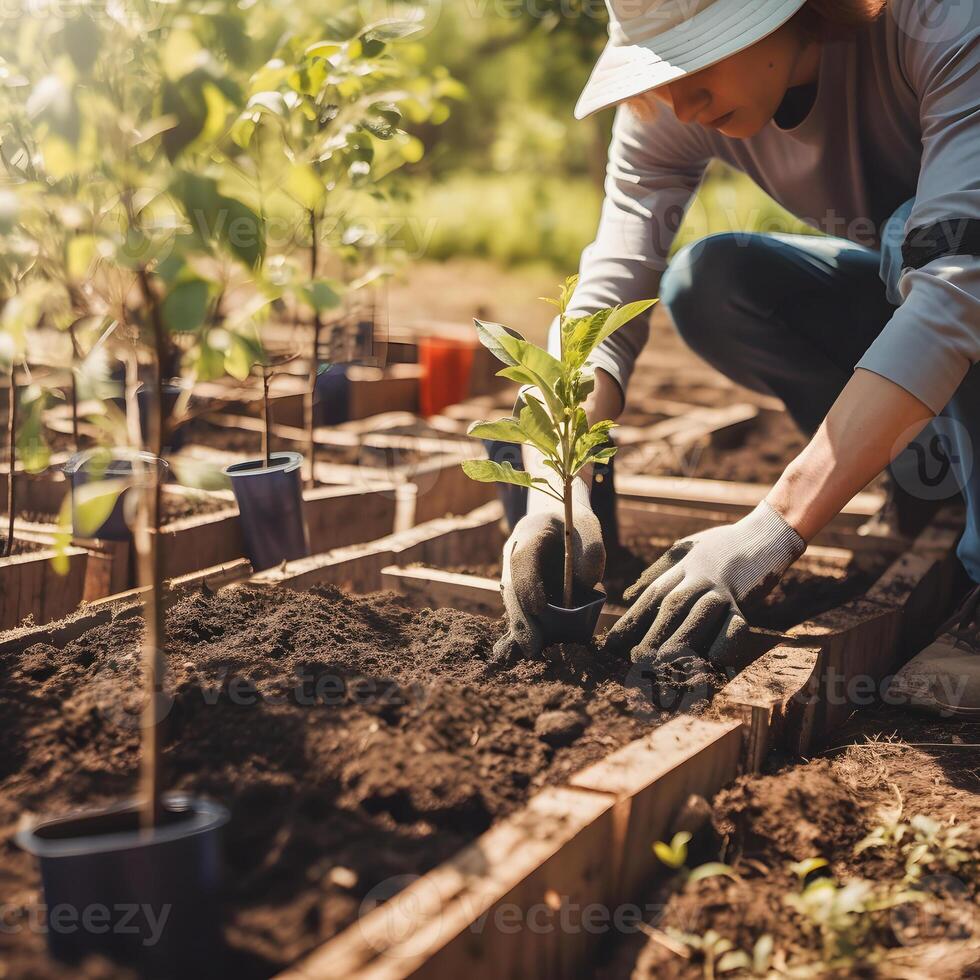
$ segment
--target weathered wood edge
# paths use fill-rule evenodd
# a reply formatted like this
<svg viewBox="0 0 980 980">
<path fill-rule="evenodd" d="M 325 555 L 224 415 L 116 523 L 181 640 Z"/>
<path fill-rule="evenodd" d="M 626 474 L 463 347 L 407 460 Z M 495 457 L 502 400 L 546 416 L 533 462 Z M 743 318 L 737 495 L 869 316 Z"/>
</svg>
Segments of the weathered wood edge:
<svg viewBox="0 0 980 980">
<path fill-rule="evenodd" d="M 720 693 L 714 703 L 715 709 L 732 711 L 745 722 L 746 768 L 757 772 L 774 746 L 802 756 L 853 712 L 881 693 L 895 668 L 922 646 L 945 612 L 951 598 L 956 543 L 960 529 L 941 512 L 864 596 L 789 630 L 792 642 L 774 647 L 740 673 Z"/>
<path fill-rule="evenodd" d="M 674 818 L 692 792 L 709 798 L 738 775 L 741 721 L 717 722 L 679 716 L 576 775 L 567 786 L 543 790 L 514 815 L 499 823 L 448 861 L 417 880 L 279 976 L 285 980 L 333 980 L 338 977 L 378 980 L 467 978 L 489 980 L 501 977 L 569 978 L 581 975 L 595 956 L 602 936 L 597 930 L 561 926 L 562 914 L 592 906 L 609 915 L 637 899 L 654 871 L 651 844 L 670 834 Z"/>
</svg>

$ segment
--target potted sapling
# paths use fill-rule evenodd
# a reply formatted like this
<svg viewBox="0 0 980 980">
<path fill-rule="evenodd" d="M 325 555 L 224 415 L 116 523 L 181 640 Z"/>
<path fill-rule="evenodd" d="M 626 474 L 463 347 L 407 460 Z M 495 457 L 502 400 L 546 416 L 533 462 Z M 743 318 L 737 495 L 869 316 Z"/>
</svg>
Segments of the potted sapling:
<svg viewBox="0 0 980 980">
<path fill-rule="evenodd" d="M 495 482 L 541 492 L 564 505 L 564 559 L 562 596 L 549 596 L 547 606 L 539 618 L 545 636 L 552 642 L 587 639 L 594 631 L 606 597 L 598 589 L 586 597 L 573 594 L 573 483 L 586 467 L 609 462 L 616 451 L 609 441 L 614 422 L 602 419 L 590 425 L 583 405 L 594 387 L 594 376 L 586 362 L 595 349 L 618 329 L 648 310 L 656 300 L 642 301 L 581 316 L 568 316 L 567 307 L 576 281 L 574 277 L 565 282 L 558 300 L 548 300 L 559 308 L 559 358 L 524 339 L 518 332 L 498 324 L 475 320 L 479 340 L 506 366 L 497 375 L 524 386 L 516 417 L 473 423 L 467 434 L 486 441 L 512 443 L 538 450 L 551 473 L 548 479 L 491 459 L 463 461 L 463 469 L 470 478 L 484 482 Z"/>
<path fill-rule="evenodd" d="M 270 387 L 276 376 L 275 370 L 294 359 L 295 354 L 272 355 L 259 352 L 254 363 L 262 381 L 262 408 L 263 428 L 261 457 L 234 463 L 225 468 L 224 472 L 229 479 L 239 508 L 246 553 L 255 570 L 262 570 L 309 554 L 308 536 L 304 518 L 301 471 L 303 460 L 302 454 L 291 451 L 272 451 L 269 400 Z"/>
</svg>

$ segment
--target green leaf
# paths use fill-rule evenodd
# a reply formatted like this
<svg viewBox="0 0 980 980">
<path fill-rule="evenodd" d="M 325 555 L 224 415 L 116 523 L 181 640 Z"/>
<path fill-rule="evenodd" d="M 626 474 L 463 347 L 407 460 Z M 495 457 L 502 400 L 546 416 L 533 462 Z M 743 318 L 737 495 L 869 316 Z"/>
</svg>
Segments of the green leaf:
<svg viewBox="0 0 980 980">
<path fill-rule="evenodd" d="M 830 866 L 828 862 L 825 858 L 812 857 L 799 862 L 791 863 L 789 866 L 790 870 L 800 878 L 807 878 L 813 871 Z"/>
<path fill-rule="evenodd" d="M 497 377 L 502 377 L 522 385 L 528 385 L 537 389 L 544 398 L 549 410 L 554 417 L 561 417 L 563 413 L 563 406 L 553 389 L 549 387 L 541 377 L 523 366 L 514 366 L 505 368 L 497 372 Z"/>
<path fill-rule="evenodd" d="M 598 346 L 614 332 L 648 310 L 657 303 L 658 299 L 651 299 L 637 302 L 613 309 L 605 322 L 593 347 Z"/>
<path fill-rule="evenodd" d="M 178 283 L 169 291 L 162 304 L 163 319 L 170 331 L 181 333 L 188 333 L 198 331 L 206 319 L 209 299 L 209 284 L 200 278 Z"/>
<path fill-rule="evenodd" d="M 55 573 L 61 576 L 67 575 L 70 569 L 70 564 L 67 554 L 67 548 L 71 545 L 72 535 L 72 497 L 69 493 L 64 499 L 60 508 L 57 523 L 59 528 L 54 537 L 53 546 L 55 553 L 51 560 Z"/>
<path fill-rule="evenodd" d="M 196 234 L 203 243 L 217 242 L 251 268 L 258 266 L 264 256 L 265 246 L 265 227 L 260 217 L 240 201 L 220 193 L 215 179 L 181 171 L 172 183 L 171 191 L 179 201 Z"/>
<path fill-rule="evenodd" d="M 730 866 L 719 862 L 708 862 L 692 870 L 688 879 L 691 883 L 712 877 L 722 876 L 726 876 L 734 880 L 738 880 L 738 876 Z"/>
<path fill-rule="evenodd" d="M 752 966 L 752 961 L 746 952 L 740 950 L 731 950 L 723 954 L 719 959 L 716 967 L 717 973 L 724 973 L 731 972 L 738 969 L 750 969 Z"/>
<path fill-rule="evenodd" d="M 164 151 L 172 163 L 203 131 L 207 121 L 208 107 L 204 93 L 202 80 L 196 72 L 177 80 L 164 80 L 161 91 L 160 115 L 173 116 L 176 120 L 176 124 L 161 134 Z"/>
<path fill-rule="evenodd" d="M 495 421 L 478 421 L 470 425 L 467 431 L 467 435 L 476 438 L 487 440 L 498 440 L 511 443 L 523 444 L 529 441 L 515 419 L 509 418 Z"/>
<path fill-rule="evenodd" d="M 660 841 L 653 843 L 653 850 L 656 856 L 662 863 L 671 868 L 675 869 L 679 868 L 683 865 L 686 858 L 686 848 L 684 854 L 679 854 L 672 849 L 670 845 Z"/>
<path fill-rule="evenodd" d="M 547 455 L 556 455 L 559 438 L 556 425 L 542 403 L 532 395 L 524 394 L 525 406 L 521 411 L 519 419 L 521 429 L 525 432 L 534 445 L 541 451 Z"/>
<path fill-rule="evenodd" d="M 179 456 L 174 456 L 169 459 L 171 469 L 179 483 L 186 487 L 212 491 L 226 489 L 230 489 L 230 480 L 223 472 L 222 468 L 215 464 Z"/>
<path fill-rule="evenodd" d="M 62 42 L 66 51 L 77 69 L 83 74 L 88 73 L 94 65 L 101 49 L 102 42 L 100 29 L 91 17 L 83 13 L 66 21 L 62 30 Z"/>
<path fill-rule="evenodd" d="M 111 513 L 120 495 L 129 486 L 126 480 L 101 480 L 96 482 L 84 484 L 73 491 L 74 501 L 74 531 L 77 536 L 86 538 L 93 537 Z"/>
<path fill-rule="evenodd" d="M 31 473 L 42 473 L 49 465 L 51 456 L 50 449 L 46 440 L 42 414 L 47 400 L 43 391 L 36 384 L 26 389 L 20 399 L 21 417 L 16 440 L 17 454 L 26 472 Z"/>
<path fill-rule="evenodd" d="M 332 281 L 318 280 L 303 288 L 302 293 L 306 301 L 317 313 L 338 307 L 342 301 L 338 285 Z"/>
<path fill-rule="evenodd" d="M 481 343 L 499 360 L 509 366 L 516 366 L 518 362 L 516 356 L 512 355 L 505 343 L 510 339 L 524 340 L 520 335 L 501 324 L 474 319 L 478 337 Z"/>
<path fill-rule="evenodd" d="M 83 234 L 74 236 L 68 241 L 66 251 L 66 269 L 69 279 L 74 283 L 81 283 L 87 279 L 97 252 L 97 240 L 93 235 Z"/>
<path fill-rule="evenodd" d="M 530 343 L 514 331 L 500 324 L 475 320 L 478 336 L 481 342 L 491 353 L 505 364 L 512 367 L 522 366 L 541 378 L 548 387 L 553 389 L 562 373 L 562 364 L 545 350 Z"/>
<path fill-rule="evenodd" d="M 462 462 L 462 467 L 467 476 L 474 480 L 481 482 L 496 482 L 525 487 L 531 489 L 537 484 L 547 484 L 542 478 L 533 478 L 528 472 L 517 470 L 508 462 L 501 464 L 488 460 L 467 460 Z"/>
<path fill-rule="evenodd" d="M 292 197 L 307 211 L 314 211 L 322 205 L 326 195 L 324 181 L 316 175 L 310 167 L 300 164 L 295 164 L 290 167 L 285 179 L 284 188 L 288 194 Z"/>
</svg>

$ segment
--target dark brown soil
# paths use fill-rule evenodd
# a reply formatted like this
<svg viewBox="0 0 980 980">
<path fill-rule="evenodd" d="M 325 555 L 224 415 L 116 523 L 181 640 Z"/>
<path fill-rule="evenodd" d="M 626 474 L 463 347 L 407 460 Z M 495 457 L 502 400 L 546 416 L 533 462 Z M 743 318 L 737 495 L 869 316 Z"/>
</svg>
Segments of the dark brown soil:
<svg viewBox="0 0 980 980">
<path fill-rule="evenodd" d="M 202 416 L 187 423 L 182 429 L 185 434 L 184 444 L 202 446 L 247 457 L 260 457 L 262 449 L 260 432 L 214 424 Z M 362 450 L 357 447 L 339 447 L 318 445 L 317 461 L 351 465 L 373 465 L 360 458 Z M 305 445 L 279 436 L 273 436 L 273 451 L 305 451 Z"/>
<path fill-rule="evenodd" d="M 353 921 L 366 894 L 397 876 L 421 873 L 442 861 L 546 785 L 565 782 L 571 773 L 655 726 L 660 717 L 627 681 L 628 665 L 606 663 L 588 648 L 556 647 L 544 659 L 500 669 L 486 662 L 501 623 L 454 611 L 411 611 L 390 595 L 356 599 L 329 588 L 300 593 L 244 589 L 184 598 L 169 613 L 173 703 L 169 711 L 166 756 L 169 786 L 210 795 L 230 806 L 233 816 L 227 832 L 227 940 L 234 953 L 228 977 L 269 977 Z M 9 841 L 23 812 L 58 813 L 127 796 L 135 790 L 140 619 L 130 617 L 86 634 L 60 651 L 42 644 L 0 659 L 0 898 L 15 917 L 40 900 L 34 862 Z M 83 970 L 56 972 L 44 955 L 40 935 L 0 930 L 0 956 L 16 978 L 85 975 Z M 558 712 L 567 724 L 543 724 Z"/>
<path fill-rule="evenodd" d="M 859 947 L 859 957 L 878 947 L 880 963 L 856 962 L 807 974 L 824 977 L 877 977 L 956 978 L 980 976 L 980 924 L 975 917 L 980 890 L 980 722 L 942 721 L 908 713 L 904 709 L 881 707 L 858 715 L 819 759 L 762 776 L 746 777 L 718 795 L 712 811 L 713 834 L 703 835 L 689 867 L 720 857 L 734 868 L 739 880 L 716 876 L 685 886 L 677 878 L 648 895 L 649 923 L 663 933 L 670 929 L 702 936 L 711 928 L 748 953 L 763 934 L 773 936 L 776 951 L 790 966 L 816 962 L 822 942 L 814 926 L 785 904 L 785 896 L 800 891 L 799 880 L 788 864 L 814 857 L 826 859 L 837 882 L 868 879 L 879 887 L 902 881 L 906 858 L 893 846 L 854 852 L 857 842 L 891 817 L 906 822 L 920 814 L 965 830 L 960 844 L 972 860 L 953 869 L 934 860 L 924 866 L 924 902 L 875 914 L 871 940 Z M 696 952 L 688 961 L 641 932 L 621 940 L 598 973 L 599 980 L 668 980 L 706 976 L 704 961 Z"/>
<path fill-rule="evenodd" d="M 258 456 L 261 452 L 261 432 L 252 431 L 217 425 L 202 417 L 198 417 L 186 423 L 181 429 L 185 445 L 198 445 L 224 451 Z"/>
<path fill-rule="evenodd" d="M 871 555 L 845 569 L 831 567 L 793 566 L 761 604 L 749 611 L 751 625 L 766 629 L 784 631 L 804 621 L 861 596 L 886 569 L 892 560 L 886 555 L 878 556 Z M 623 594 L 669 546 L 669 542 L 636 538 L 607 556 L 604 584 L 610 603 L 623 604 Z M 502 574 L 500 560 L 450 567 L 447 571 L 496 579 Z"/>
<path fill-rule="evenodd" d="M 787 414 L 776 412 L 762 412 L 738 446 L 722 448 L 698 445 L 681 450 L 662 444 L 641 445 L 622 448 L 617 455 L 616 466 L 620 472 L 736 481 L 771 485 L 779 478 L 786 466 L 804 448 L 806 441 Z"/>
<path fill-rule="evenodd" d="M 226 500 L 216 499 L 205 494 L 188 491 L 183 494 L 164 493 L 161 497 L 161 523 L 167 524 L 180 519 L 217 513 L 234 508 L 234 503 Z"/>
</svg>

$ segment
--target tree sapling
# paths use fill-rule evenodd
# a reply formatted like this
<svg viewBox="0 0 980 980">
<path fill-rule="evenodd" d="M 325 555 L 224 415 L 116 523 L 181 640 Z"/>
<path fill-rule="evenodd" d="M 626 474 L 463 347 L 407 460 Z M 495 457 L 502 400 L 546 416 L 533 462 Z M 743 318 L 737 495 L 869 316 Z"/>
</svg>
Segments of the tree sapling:
<svg viewBox="0 0 980 980">
<path fill-rule="evenodd" d="M 646 300 L 581 316 L 569 316 L 567 310 L 578 277 L 569 277 L 561 288 L 559 299 L 545 299 L 559 309 L 560 355 L 558 359 L 503 325 L 475 320 L 479 340 L 506 366 L 497 375 L 526 386 L 522 399 L 524 404 L 517 417 L 473 423 L 467 434 L 480 439 L 505 441 L 531 447 L 542 453 L 545 465 L 556 474 L 557 483 L 514 469 L 510 463 L 499 464 L 489 460 L 467 460 L 462 465 L 468 477 L 479 481 L 505 483 L 538 490 L 564 505 L 564 557 L 563 604 L 567 609 L 573 606 L 573 481 L 586 466 L 610 461 L 616 450 L 608 441 L 614 422 L 603 419 L 590 425 L 583 404 L 594 388 L 594 375 L 586 363 L 593 351 L 619 328 L 650 309 L 657 300 Z"/>
</svg>

